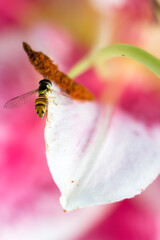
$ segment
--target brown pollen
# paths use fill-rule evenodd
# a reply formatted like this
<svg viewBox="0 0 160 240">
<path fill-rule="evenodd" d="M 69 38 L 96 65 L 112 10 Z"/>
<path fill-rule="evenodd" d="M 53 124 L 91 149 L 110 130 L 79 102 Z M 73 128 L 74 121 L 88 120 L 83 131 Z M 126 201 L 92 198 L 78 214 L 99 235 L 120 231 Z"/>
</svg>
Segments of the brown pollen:
<svg viewBox="0 0 160 240">
<path fill-rule="evenodd" d="M 32 65 L 34 65 L 36 69 L 39 73 L 43 75 L 43 77 L 55 82 L 61 89 L 74 99 L 77 100 L 86 100 L 90 101 L 94 100 L 94 96 L 83 86 L 82 85 L 77 83 L 73 80 L 71 79 L 65 74 L 59 71 L 57 66 L 56 66 L 50 58 L 41 52 L 37 52 L 31 49 L 31 48 L 27 43 L 23 42 L 23 47 L 27 54 Z"/>
</svg>

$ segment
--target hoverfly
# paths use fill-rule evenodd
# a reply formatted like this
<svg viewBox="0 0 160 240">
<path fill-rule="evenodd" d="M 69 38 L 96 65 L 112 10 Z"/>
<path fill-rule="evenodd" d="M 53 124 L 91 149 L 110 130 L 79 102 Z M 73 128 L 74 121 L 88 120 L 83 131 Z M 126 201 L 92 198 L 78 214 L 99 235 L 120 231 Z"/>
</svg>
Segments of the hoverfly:
<svg viewBox="0 0 160 240">
<path fill-rule="evenodd" d="M 48 102 L 48 94 L 53 91 L 55 94 L 56 95 L 60 94 L 64 96 L 69 98 L 69 96 L 68 96 L 64 93 L 57 92 L 51 89 L 52 83 L 51 81 L 47 79 L 44 79 L 39 82 L 39 86 L 38 89 L 34 90 L 16 97 L 8 101 L 4 106 L 4 108 L 11 108 L 18 107 L 22 105 L 27 102 L 28 99 L 29 101 L 29 97 L 35 93 L 38 93 L 38 96 L 35 101 L 35 107 L 37 115 L 42 119 L 46 113 Z M 53 97 L 54 99 L 55 100 L 56 98 L 57 97 Z M 53 103 L 57 104 L 55 102 Z"/>
</svg>

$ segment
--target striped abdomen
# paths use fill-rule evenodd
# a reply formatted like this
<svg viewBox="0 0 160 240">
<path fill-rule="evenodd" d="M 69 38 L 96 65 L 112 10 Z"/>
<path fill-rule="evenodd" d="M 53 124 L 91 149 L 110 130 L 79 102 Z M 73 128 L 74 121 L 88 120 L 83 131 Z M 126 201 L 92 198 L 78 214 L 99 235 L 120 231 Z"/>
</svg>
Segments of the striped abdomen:
<svg viewBox="0 0 160 240">
<path fill-rule="evenodd" d="M 41 94 L 36 98 L 35 102 L 35 106 L 37 115 L 42 119 L 44 116 L 45 115 L 48 102 L 48 100 L 46 94 Z"/>
</svg>

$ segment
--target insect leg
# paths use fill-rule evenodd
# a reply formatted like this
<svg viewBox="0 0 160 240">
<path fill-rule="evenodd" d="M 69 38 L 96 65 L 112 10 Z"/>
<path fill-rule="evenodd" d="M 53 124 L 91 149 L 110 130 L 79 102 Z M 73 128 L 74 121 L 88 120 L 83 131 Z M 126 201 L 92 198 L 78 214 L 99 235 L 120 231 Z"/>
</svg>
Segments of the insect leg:
<svg viewBox="0 0 160 240">
<path fill-rule="evenodd" d="M 56 97 L 49 97 L 47 98 L 54 99 L 53 102 L 57 107 L 57 103 L 55 103 L 55 101 Z"/>
</svg>

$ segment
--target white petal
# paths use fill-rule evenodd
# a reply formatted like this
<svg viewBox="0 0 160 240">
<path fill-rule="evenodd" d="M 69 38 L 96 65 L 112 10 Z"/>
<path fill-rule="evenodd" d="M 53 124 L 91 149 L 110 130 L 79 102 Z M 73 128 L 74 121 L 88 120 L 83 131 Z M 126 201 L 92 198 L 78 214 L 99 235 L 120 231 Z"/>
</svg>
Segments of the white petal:
<svg viewBox="0 0 160 240">
<path fill-rule="evenodd" d="M 159 173 L 160 165 L 160 149 L 157 139 L 151 135 L 146 126 L 141 123 L 134 120 L 124 113 L 119 111 L 112 112 L 111 108 L 92 102 L 80 103 L 75 101 L 71 104 L 65 105 L 56 105 L 50 102 L 48 110 L 48 121 L 46 125 L 45 134 L 47 149 L 47 157 L 48 163 L 52 176 L 60 190 L 62 195 L 60 201 L 64 209 L 68 211 L 86 206 L 100 204 L 109 203 L 132 197 L 140 193 L 156 178 Z"/>
</svg>

